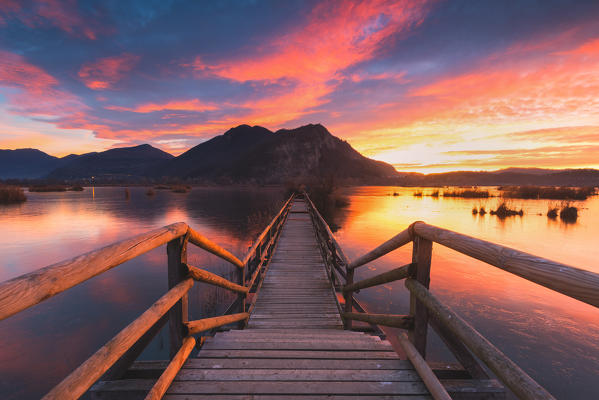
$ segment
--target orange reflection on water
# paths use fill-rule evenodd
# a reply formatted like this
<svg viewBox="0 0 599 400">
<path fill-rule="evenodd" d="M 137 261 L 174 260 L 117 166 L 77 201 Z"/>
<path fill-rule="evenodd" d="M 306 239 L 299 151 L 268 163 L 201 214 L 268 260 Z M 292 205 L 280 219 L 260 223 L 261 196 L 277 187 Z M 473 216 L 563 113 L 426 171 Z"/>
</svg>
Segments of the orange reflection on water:
<svg viewBox="0 0 599 400">
<path fill-rule="evenodd" d="M 557 395 L 568 392 L 570 385 L 580 385 L 579 399 L 599 389 L 592 376 L 599 374 L 599 309 L 568 297 L 440 245 L 434 243 L 431 274 L 431 291 L 517 362 L 536 379 Z M 363 187 L 344 190 L 344 194 L 350 198 L 350 206 L 338 216 L 341 228 L 335 233 L 348 257 L 354 259 L 391 238 L 417 220 L 510 247 L 587 270 L 599 272 L 596 238 L 599 234 L 599 198 L 592 198 L 579 204 L 582 208 L 578 222 L 574 224 L 565 224 L 558 221 L 549 221 L 545 215 L 549 202 L 544 200 L 513 200 L 514 207 L 524 209 L 524 217 L 517 216 L 502 220 L 493 215 L 473 216 L 471 210 L 483 204 L 487 210 L 495 208 L 499 199 L 467 199 L 420 197 L 413 196 L 413 192 L 422 190 L 415 188 Z M 402 281 L 362 291 L 357 296 L 377 312 L 408 312 L 409 298 Z M 355 279 L 363 279 L 411 262 L 411 245 L 407 245 L 357 270 Z M 557 379 L 575 368 L 586 370 L 559 383 Z M 443 353 L 435 350 L 433 345 L 432 358 L 442 358 Z M 426 193 L 432 189 L 421 189 Z M 401 195 L 392 196 L 394 191 Z"/>
</svg>

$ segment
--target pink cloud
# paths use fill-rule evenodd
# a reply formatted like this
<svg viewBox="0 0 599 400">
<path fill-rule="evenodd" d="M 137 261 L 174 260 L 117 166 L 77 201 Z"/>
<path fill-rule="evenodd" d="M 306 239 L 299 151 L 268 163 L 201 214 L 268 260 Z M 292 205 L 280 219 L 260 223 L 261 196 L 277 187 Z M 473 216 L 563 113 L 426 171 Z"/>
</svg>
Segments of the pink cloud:
<svg viewBox="0 0 599 400">
<path fill-rule="evenodd" d="M 326 1 L 316 6 L 309 15 L 307 23 L 293 29 L 288 33 L 258 48 L 251 57 L 236 58 L 212 64 L 199 57 L 190 64 L 182 65 L 192 68 L 199 77 L 218 77 L 238 82 L 254 81 L 280 83 L 287 80 L 284 92 L 245 102 L 242 106 L 252 110 L 237 119 L 249 123 L 269 123 L 277 125 L 307 114 L 310 110 L 327 102 L 326 96 L 334 91 L 347 68 L 371 59 L 384 43 L 410 31 L 421 23 L 428 10 L 431 1 L 397 1 L 377 0 L 366 2 L 342 1 Z M 373 80 L 388 77 L 401 80 L 401 72 L 387 72 L 385 76 L 372 76 Z M 350 79 L 365 79 L 367 75 L 353 74 Z"/>
<path fill-rule="evenodd" d="M 139 113 L 149 113 L 159 111 L 189 111 L 200 112 L 216 110 L 219 109 L 215 105 L 203 102 L 198 99 L 192 99 L 188 100 L 173 100 L 163 103 L 145 103 L 132 108 L 115 106 L 107 106 L 106 109 L 121 111 L 127 111 Z"/>
<path fill-rule="evenodd" d="M 29 63 L 20 55 L 0 50 L 0 85 L 19 89 L 14 93 L 7 94 L 10 110 L 16 114 L 30 116 L 63 116 L 87 107 L 75 96 L 56 88 L 58 81 L 42 69 Z"/>
<path fill-rule="evenodd" d="M 139 56 L 127 53 L 118 56 L 106 57 L 93 62 L 87 63 L 82 66 L 78 73 L 79 78 L 83 81 L 86 86 L 94 90 L 101 90 L 111 88 L 127 74 L 127 72 L 131 71 L 140 59 Z"/>
</svg>

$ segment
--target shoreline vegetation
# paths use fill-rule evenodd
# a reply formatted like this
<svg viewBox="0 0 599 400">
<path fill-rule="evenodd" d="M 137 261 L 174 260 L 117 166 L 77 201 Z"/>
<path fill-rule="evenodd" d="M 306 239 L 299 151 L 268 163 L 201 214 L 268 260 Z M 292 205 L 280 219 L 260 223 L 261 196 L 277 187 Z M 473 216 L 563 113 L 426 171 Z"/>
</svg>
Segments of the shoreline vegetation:
<svg viewBox="0 0 599 400">
<path fill-rule="evenodd" d="M 27 197 L 21 187 L 9 185 L 4 185 L 0 184 L 0 204 L 6 205 L 11 204 L 18 204 L 27 201 Z"/>
</svg>

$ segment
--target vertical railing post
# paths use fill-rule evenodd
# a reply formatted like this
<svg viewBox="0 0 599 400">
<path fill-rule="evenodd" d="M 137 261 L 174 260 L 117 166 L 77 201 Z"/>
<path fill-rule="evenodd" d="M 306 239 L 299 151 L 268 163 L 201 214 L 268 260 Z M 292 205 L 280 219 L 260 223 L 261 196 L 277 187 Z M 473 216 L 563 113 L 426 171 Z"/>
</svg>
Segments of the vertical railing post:
<svg viewBox="0 0 599 400">
<path fill-rule="evenodd" d="M 352 312 L 353 308 L 353 291 L 348 291 L 344 292 L 345 312 Z M 353 284 L 354 273 L 353 269 L 346 268 L 346 273 L 347 277 L 346 281 L 346 285 L 350 285 Z M 345 317 L 344 321 L 344 329 L 351 330 L 352 328 L 352 320 Z"/>
<path fill-rule="evenodd" d="M 432 241 L 423 238 L 415 235 L 413 241 L 412 265 L 416 266 L 411 272 L 411 278 L 416 280 L 428 289 L 430 282 L 430 272 L 432 252 Z M 424 359 L 426 353 L 426 349 L 428 322 L 428 309 L 412 294 L 410 294 L 410 314 L 414 319 L 414 328 L 409 331 L 409 338 Z"/>
<path fill-rule="evenodd" d="M 168 268 L 168 287 L 171 289 L 186 278 L 188 273 L 187 266 L 187 236 L 174 239 L 168 242 L 167 246 Z M 182 346 L 184 335 L 184 324 L 188 322 L 188 295 L 186 294 L 169 310 L 169 352 L 171 360 Z"/>
</svg>

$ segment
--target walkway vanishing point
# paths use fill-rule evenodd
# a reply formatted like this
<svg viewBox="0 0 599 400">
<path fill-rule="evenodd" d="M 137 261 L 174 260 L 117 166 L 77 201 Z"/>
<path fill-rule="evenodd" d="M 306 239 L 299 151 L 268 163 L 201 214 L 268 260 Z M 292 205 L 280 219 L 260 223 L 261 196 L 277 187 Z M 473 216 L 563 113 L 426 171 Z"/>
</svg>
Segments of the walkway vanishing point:
<svg viewBox="0 0 599 400">
<path fill-rule="evenodd" d="M 375 249 L 350 263 L 328 227 L 306 193 L 291 196 L 242 261 L 183 223 L 178 223 L 107 246 L 0 284 L 0 321 L 161 245 L 167 244 L 169 291 L 48 393 L 44 399 L 90 398 L 95 399 L 337 399 L 504 399 L 508 389 L 521 399 L 553 399 L 551 395 L 491 343 L 429 291 L 432 245 L 437 243 L 594 306 L 599 307 L 599 275 L 420 222 L 415 223 Z M 355 292 L 404 278 L 410 294 L 410 314 L 402 315 L 369 313 L 354 297 Z M 196 280 L 228 289 L 238 294 L 237 299 L 222 316 L 189 321 L 187 294 Z M 414 244 L 412 263 L 354 283 L 354 270 L 410 242 Z M 238 270 L 238 281 L 233 282 L 187 263 L 186 249 L 189 242 L 230 262 Z M 159 330 L 169 324 L 170 361 L 136 361 L 139 355 Z M 459 363 L 442 365 L 425 362 L 428 326 L 434 329 Z"/>
</svg>

